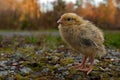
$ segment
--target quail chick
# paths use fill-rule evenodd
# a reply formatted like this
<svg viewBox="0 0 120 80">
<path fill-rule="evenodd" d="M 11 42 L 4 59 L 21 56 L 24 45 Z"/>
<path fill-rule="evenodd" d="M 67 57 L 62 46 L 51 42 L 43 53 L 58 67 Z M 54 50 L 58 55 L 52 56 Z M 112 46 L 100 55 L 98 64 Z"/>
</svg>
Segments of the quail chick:
<svg viewBox="0 0 120 80">
<path fill-rule="evenodd" d="M 90 22 L 86 20 L 85 20 L 81 17 L 74 13 L 66 13 L 61 16 L 61 18 L 56 22 L 60 25 L 58 26 L 60 34 L 62 38 L 71 48 L 80 53 L 84 55 L 84 58 L 81 64 L 80 63 L 76 66 L 77 70 L 88 72 L 86 73 L 88 74 L 92 71 L 94 62 L 95 55 L 97 55 L 101 56 L 105 54 L 106 54 L 106 52 L 105 48 L 103 44 L 104 43 L 104 39 L 102 31 Z M 86 68 L 86 60 L 88 59 L 90 60 L 90 64 L 88 68 Z"/>
</svg>

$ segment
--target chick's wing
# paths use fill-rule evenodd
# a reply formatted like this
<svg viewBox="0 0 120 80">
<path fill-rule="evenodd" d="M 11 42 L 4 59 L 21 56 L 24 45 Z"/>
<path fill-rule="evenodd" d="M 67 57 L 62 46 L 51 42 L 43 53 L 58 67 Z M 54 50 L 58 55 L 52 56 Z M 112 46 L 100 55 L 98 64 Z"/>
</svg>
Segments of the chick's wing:
<svg viewBox="0 0 120 80">
<path fill-rule="evenodd" d="M 98 28 L 91 24 L 86 24 L 79 26 L 82 27 L 79 32 L 79 39 L 81 44 L 87 46 L 95 46 L 96 48 L 100 47 L 98 45 L 103 43 L 104 41 L 103 34 L 102 33 Z"/>
</svg>

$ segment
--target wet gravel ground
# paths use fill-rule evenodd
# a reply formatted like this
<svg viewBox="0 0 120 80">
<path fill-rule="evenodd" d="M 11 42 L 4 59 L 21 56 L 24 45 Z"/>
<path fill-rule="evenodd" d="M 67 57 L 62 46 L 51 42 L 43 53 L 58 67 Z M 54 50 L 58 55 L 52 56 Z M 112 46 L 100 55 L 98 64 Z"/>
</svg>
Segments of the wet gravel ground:
<svg viewBox="0 0 120 80">
<path fill-rule="evenodd" d="M 70 50 L 63 47 L 55 50 L 49 51 L 44 51 L 42 52 L 38 50 L 36 53 L 29 55 L 30 54 L 23 55 L 25 54 L 17 53 L 8 55 L 4 53 L 1 53 L 0 56 L 1 57 L 5 59 L 1 60 L 0 61 L 0 76 L 1 80 L 3 79 L 8 80 L 20 80 L 24 79 L 33 80 L 37 79 L 40 80 L 120 80 L 120 53 L 113 50 L 107 49 L 107 54 L 103 57 L 100 59 L 96 58 L 94 62 L 95 63 L 93 71 L 88 75 L 86 75 L 86 73 L 79 71 L 78 72 L 75 68 L 71 68 L 76 62 L 80 62 L 82 60 L 82 56 L 77 53 L 74 52 Z M 38 59 L 37 61 L 33 59 Z M 34 56 L 35 58 L 31 57 Z"/>
<path fill-rule="evenodd" d="M 87 76 L 85 72 L 78 71 L 74 68 L 70 68 L 75 65 L 75 63 L 81 62 L 83 56 L 76 52 L 72 50 L 67 46 L 63 44 L 60 44 L 55 47 L 56 48 L 51 48 L 47 43 L 41 40 L 43 38 L 40 38 L 40 42 L 33 38 L 31 42 L 28 40 L 24 40 L 24 37 L 22 36 L 16 36 L 13 38 L 8 38 L 0 39 L 1 42 L 0 47 L 0 80 L 120 80 L 120 53 L 119 51 L 115 49 L 111 49 L 107 48 L 107 54 L 105 55 L 101 58 L 96 57 L 94 63 L 94 67 L 92 72 L 88 75 Z M 41 42 L 44 42 L 43 45 Z"/>
</svg>

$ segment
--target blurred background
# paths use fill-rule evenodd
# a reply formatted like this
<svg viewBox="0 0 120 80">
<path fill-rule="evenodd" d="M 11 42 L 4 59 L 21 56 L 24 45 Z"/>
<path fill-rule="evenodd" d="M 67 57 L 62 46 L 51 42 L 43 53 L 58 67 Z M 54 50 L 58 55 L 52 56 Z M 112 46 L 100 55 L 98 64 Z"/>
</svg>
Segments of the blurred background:
<svg viewBox="0 0 120 80">
<path fill-rule="evenodd" d="M 33 30 L 50 29 L 57 29 L 57 25 L 56 21 L 59 19 L 61 14 L 69 12 L 74 12 L 86 19 L 90 20 L 91 21 L 98 26 L 103 29 L 108 30 L 120 30 L 120 1 L 118 0 L 0 0 L 0 29 L 3 30 Z"/>
</svg>

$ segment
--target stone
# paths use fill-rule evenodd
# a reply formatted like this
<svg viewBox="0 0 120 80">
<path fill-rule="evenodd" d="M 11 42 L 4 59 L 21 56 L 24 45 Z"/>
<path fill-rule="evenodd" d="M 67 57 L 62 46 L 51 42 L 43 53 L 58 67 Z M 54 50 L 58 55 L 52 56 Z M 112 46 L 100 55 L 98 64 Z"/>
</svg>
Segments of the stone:
<svg viewBox="0 0 120 80">
<path fill-rule="evenodd" d="M 20 72 L 24 74 L 27 74 L 31 72 L 32 70 L 31 69 L 27 67 L 23 67 L 24 68 L 20 69 Z"/>
</svg>

